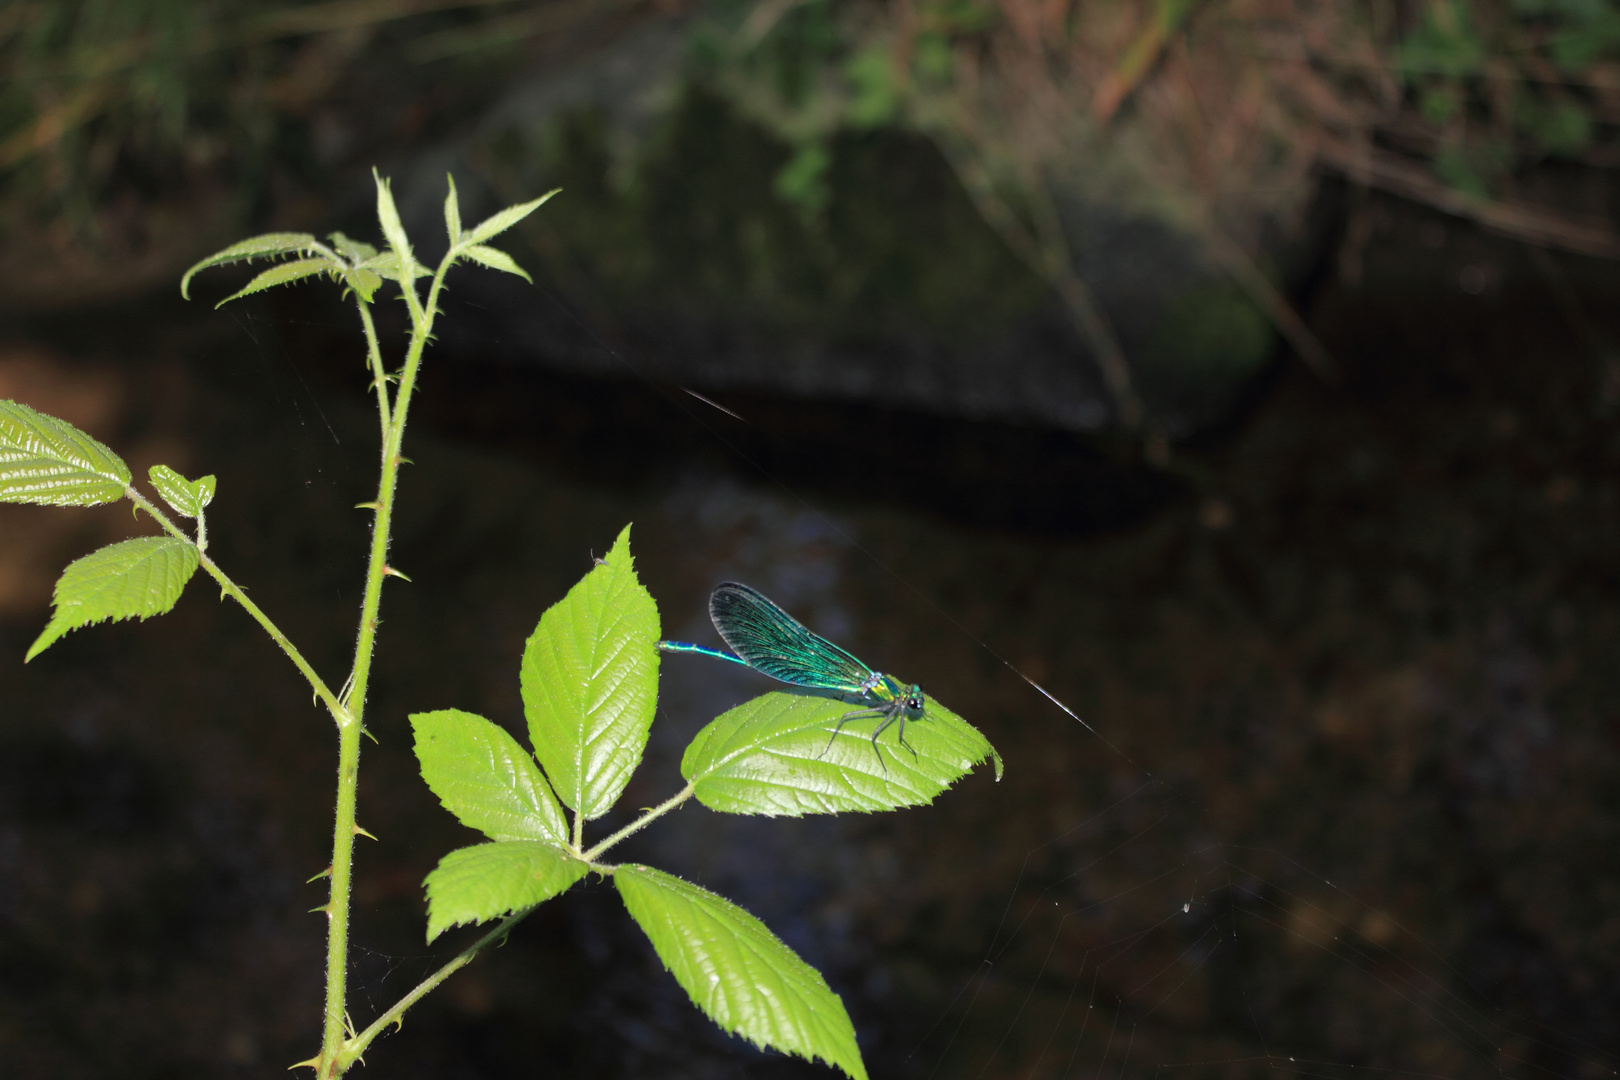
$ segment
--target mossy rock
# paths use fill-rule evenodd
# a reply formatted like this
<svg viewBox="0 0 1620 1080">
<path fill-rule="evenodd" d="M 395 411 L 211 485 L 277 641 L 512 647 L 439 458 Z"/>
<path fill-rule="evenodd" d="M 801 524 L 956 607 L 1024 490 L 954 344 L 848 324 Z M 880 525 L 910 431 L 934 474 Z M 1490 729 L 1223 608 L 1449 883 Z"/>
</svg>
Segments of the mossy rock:
<svg viewBox="0 0 1620 1080">
<path fill-rule="evenodd" d="M 507 109 L 478 132 L 468 157 L 505 179 L 502 202 L 558 185 L 564 190 L 526 235 L 534 248 L 520 256 L 540 265 L 571 307 L 612 328 L 617 348 L 609 349 L 569 314 L 540 309 L 515 281 L 480 281 L 469 288 L 511 292 L 480 304 L 486 311 L 521 310 L 499 333 L 516 353 L 506 359 L 622 378 L 628 354 L 641 376 L 700 389 L 761 391 L 799 397 L 860 400 L 888 406 L 1085 430 L 1107 427 L 1114 411 L 1089 350 L 1056 293 L 990 228 L 932 141 L 894 126 L 842 132 L 821 145 L 816 160 L 753 121 L 691 74 L 677 74 L 664 91 L 664 111 L 627 117 L 626 102 L 648 99 L 646 88 L 616 83 L 610 92 L 537 95 L 546 108 Z M 1069 192 L 1058 207 L 1075 242 L 1075 270 L 1090 284 L 1125 348 L 1156 426 L 1178 436 L 1219 418 L 1270 353 L 1271 335 L 1251 303 L 1203 258 L 1200 241 L 1169 222 Z"/>
</svg>

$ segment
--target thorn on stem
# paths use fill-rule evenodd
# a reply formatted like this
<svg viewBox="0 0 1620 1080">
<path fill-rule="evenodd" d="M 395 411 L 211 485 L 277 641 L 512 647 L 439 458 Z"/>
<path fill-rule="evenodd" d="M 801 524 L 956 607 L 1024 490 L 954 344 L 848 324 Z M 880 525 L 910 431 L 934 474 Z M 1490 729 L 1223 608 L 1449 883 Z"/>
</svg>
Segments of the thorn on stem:
<svg viewBox="0 0 1620 1080">
<path fill-rule="evenodd" d="M 332 868 L 329 864 L 329 866 L 306 881 L 306 884 L 311 883 L 325 877 L 330 877 L 332 873 Z"/>
<path fill-rule="evenodd" d="M 385 575 L 398 577 L 407 582 L 412 580 L 409 576 L 398 570 L 390 566 L 385 564 L 383 568 L 383 574 Z"/>
<path fill-rule="evenodd" d="M 373 840 L 378 841 L 375 836 L 355 823 L 352 827 L 354 835 L 360 836 L 364 836 Z"/>
</svg>

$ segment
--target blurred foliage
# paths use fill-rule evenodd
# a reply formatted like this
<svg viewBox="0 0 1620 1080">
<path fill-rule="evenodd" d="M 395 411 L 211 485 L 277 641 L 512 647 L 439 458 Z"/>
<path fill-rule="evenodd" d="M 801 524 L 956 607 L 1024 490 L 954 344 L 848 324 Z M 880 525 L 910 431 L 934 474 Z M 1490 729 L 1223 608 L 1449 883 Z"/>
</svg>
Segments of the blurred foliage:
<svg viewBox="0 0 1620 1080">
<path fill-rule="evenodd" d="M 83 0 L 79 2 L 13 3 L 0 21 L 0 155 L 10 218 L 42 212 L 90 222 L 95 204 L 106 195 L 115 172 L 161 184 L 191 166 L 205 166 L 227 152 L 249 156 L 262 147 L 275 104 L 255 83 L 263 60 L 254 50 L 225 50 L 211 46 L 250 5 L 227 1 L 206 5 L 173 0 Z"/>
<path fill-rule="evenodd" d="M 1422 199 L 1418 170 L 1443 186 L 1429 200 L 1455 211 L 1444 189 L 1482 200 L 1513 200 L 1527 171 L 1549 158 L 1607 169 L 1620 153 L 1620 6 L 1609 0 L 1376 0 L 1369 4 L 1308 4 L 1291 0 L 1101 0 L 1083 5 L 1067 0 L 770 0 L 754 5 L 715 3 L 700 36 L 707 71 L 742 108 L 803 148 L 842 130 L 896 123 L 925 132 L 970 167 L 983 168 L 1028 219 L 1038 213 L 1039 187 L 1096 192 L 1200 229 L 1213 222 L 1251 245 L 1270 223 L 1287 223 L 1309 193 L 1307 172 L 1320 163 Z M 815 182 L 816 155 L 806 148 L 783 171 L 777 191 L 813 212 L 826 197 Z M 1520 229 L 1527 239 L 1558 243 L 1560 237 L 1532 220 Z M 1376 158 L 1373 168 L 1357 168 L 1357 159 Z"/>
<path fill-rule="evenodd" d="M 811 214 L 826 208 L 827 140 L 838 132 L 898 123 L 927 133 L 958 154 L 968 150 L 1014 193 L 1040 178 L 1061 188 L 1084 181 L 1187 218 L 1214 212 L 1238 237 L 1252 236 L 1258 219 L 1297 208 L 1303 173 L 1322 157 L 1343 165 L 1344 148 L 1323 152 L 1333 140 L 1419 162 L 1451 187 L 1486 199 L 1509 196 L 1522 169 L 1552 157 L 1607 168 L 1620 151 L 1620 4 L 1613 0 L 1405 0 L 1304 5 L 1293 0 L 1103 0 L 1081 6 L 1068 0 L 713 0 L 691 24 L 698 71 L 798 149 L 776 176 L 775 192 Z M 404 61 L 437 87 L 510 75 L 535 37 L 587 18 L 565 0 L 542 3 L 411 0 L 247 3 L 243 0 L 19 0 L 0 14 L 0 180 L 12 221 L 65 216 L 82 229 L 118 183 L 156 190 L 219 168 L 236 183 L 261 176 L 276 141 L 344 90 L 344 81 L 366 60 Z M 464 62 L 425 72 L 420 63 L 448 57 Z"/>
<path fill-rule="evenodd" d="M 1120 423 L 1153 436 L 1162 421 L 1146 402 L 1172 338 L 1185 344 L 1173 364 L 1183 375 L 1252 372 L 1272 340 L 1252 316 L 1263 315 L 1322 376 L 1335 366 L 1259 263 L 1274 261 L 1280 238 L 1298 233 L 1323 168 L 1446 210 L 1534 244 L 1617 257 L 1620 243 L 1590 179 L 1620 161 L 1620 43 L 1611 40 L 1611 0 L 1570 0 L 1569 7 L 1515 5 L 1499 0 L 1376 0 L 1363 4 L 1275 0 L 768 0 L 752 5 L 713 0 L 694 30 L 697 75 L 744 114 L 798 149 L 775 175 L 775 192 L 813 218 L 829 204 L 829 144 L 847 133 L 892 126 L 931 139 L 1005 244 L 1063 300 L 1075 329 L 1096 361 Z M 1167 291 L 1163 325 L 1144 355 L 1122 335 L 1093 291 L 1107 285 L 1094 267 L 1081 274 L 1082 256 L 1098 244 L 1090 223 L 1098 209 L 1166 226 L 1235 287 L 1236 304 L 1218 304 L 1188 321 L 1176 312 L 1200 304 Z"/>
<path fill-rule="evenodd" d="M 304 189 L 318 191 L 335 167 L 379 146 L 398 146 L 430 131 L 433 117 L 461 109 L 509 76 L 538 38 L 577 26 L 589 13 L 570 3 L 527 5 L 501 0 L 125 0 L 20 0 L 0 12 L 0 229 L 6 234 L 49 226 L 58 248 L 79 243 L 112 255 L 118 244 L 107 228 L 123 203 L 149 210 L 168 201 L 195 216 L 198 192 L 229 192 L 238 217 L 273 195 L 283 215 Z M 620 13 L 627 5 L 613 2 L 595 9 L 598 16 Z"/>
<path fill-rule="evenodd" d="M 1620 257 L 1607 205 L 1610 170 L 1620 162 L 1620 0 L 912 0 L 606 0 L 277 0 L 252 6 L 240 0 L 21 0 L 0 16 L 0 275 L 45 295 L 72 291 L 33 279 L 38 253 L 93 252 L 104 269 L 144 246 L 176 253 L 141 281 L 149 285 L 246 217 L 274 216 L 282 227 L 317 227 L 356 167 L 421 152 L 428 140 L 462 148 L 477 167 L 519 159 L 479 134 L 491 100 L 517 86 L 557 88 L 584 69 L 612 66 L 613 44 L 651 21 L 679 43 L 656 124 L 604 102 L 603 130 L 583 141 L 578 100 L 533 107 L 523 139 L 559 139 L 556 180 L 571 188 L 566 245 L 607 293 L 676 308 L 704 292 L 716 311 L 785 330 L 837 326 L 836 335 L 890 333 L 909 322 L 946 335 L 991 328 L 1057 296 L 1127 428 L 1156 423 L 1142 396 L 1168 340 L 1203 340 L 1187 370 L 1252 372 L 1271 339 L 1253 330 L 1260 314 L 1324 375 L 1332 365 L 1261 263 L 1282 265 L 1278 240 L 1297 233 L 1322 169 L 1472 218 L 1522 241 Z M 1181 245 L 1241 301 L 1187 318 L 1167 310 L 1150 355 L 1095 264 L 1097 210 L 1157 226 L 1174 240 L 1142 254 L 1167 264 Z M 1193 310 L 1196 304 L 1167 279 L 1152 302 Z"/>
<path fill-rule="evenodd" d="M 1425 7 L 1394 53 L 1404 85 L 1441 149 L 1434 155 L 1436 172 L 1461 190 L 1485 194 L 1501 191 L 1515 169 L 1546 156 L 1582 160 L 1603 141 L 1613 146 L 1613 126 L 1620 117 L 1620 76 L 1620 8 L 1605 0 L 1517 0 L 1507 5 L 1465 5 L 1454 0 L 1434 0 Z"/>
</svg>

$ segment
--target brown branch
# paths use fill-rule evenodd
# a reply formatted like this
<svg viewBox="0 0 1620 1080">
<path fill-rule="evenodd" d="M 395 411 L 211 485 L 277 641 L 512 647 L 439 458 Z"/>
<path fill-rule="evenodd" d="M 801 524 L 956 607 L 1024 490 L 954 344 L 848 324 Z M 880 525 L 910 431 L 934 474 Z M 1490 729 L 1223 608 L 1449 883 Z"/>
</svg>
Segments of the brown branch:
<svg viewBox="0 0 1620 1080">
<path fill-rule="evenodd" d="M 1602 258 L 1620 258 L 1620 238 L 1606 219 L 1568 214 L 1520 201 L 1483 199 L 1457 190 L 1434 178 L 1425 168 L 1393 153 L 1324 137 L 1317 142 L 1318 161 L 1360 182 L 1475 222 L 1489 230 L 1529 243 Z"/>
</svg>

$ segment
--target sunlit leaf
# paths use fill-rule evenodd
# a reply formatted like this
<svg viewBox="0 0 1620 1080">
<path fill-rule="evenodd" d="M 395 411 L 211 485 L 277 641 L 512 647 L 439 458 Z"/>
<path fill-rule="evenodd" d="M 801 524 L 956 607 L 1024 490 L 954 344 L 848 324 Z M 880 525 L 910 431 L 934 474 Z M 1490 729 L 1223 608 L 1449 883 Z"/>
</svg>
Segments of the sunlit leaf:
<svg viewBox="0 0 1620 1080">
<path fill-rule="evenodd" d="M 217 478 L 213 475 L 205 476 L 195 481 L 189 481 L 167 465 L 153 465 L 149 470 L 149 479 L 166 503 L 178 513 L 186 517 L 196 518 L 211 501 L 215 492 Z"/>
<path fill-rule="evenodd" d="M 869 812 L 927 804 L 982 761 L 992 759 L 998 781 L 1002 771 L 1001 759 L 981 733 L 933 699 L 926 699 L 924 713 L 906 721 L 904 747 L 899 744 L 899 723 L 890 724 L 873 744 L 872 737 L 882 717 L 856 719 L 837 730 L 840 719 L 860 707 L 839 699 L 806 693 L 772 692 L 727 711 L 698 733 L 683 756 L 681 774 L 695 785 L 695 797 L 706 806 L 721 812 L 783 816 L 856 811 Z"/>
<path fill-rule="evenodd" d="M 261 272 L 242 289 L 218 302 L 216 308 L 239 298 L 280 285 L 286 284 L 320 273 L 332 273 L 342 270 L 338 264 L 327 258 L 322 257 L 279 264 Z"/>
<path fill-rule="evenodd" d="M 459 241 L 462 231 L 458 197 L 453 177 L 447 173 L 448 190 L 444 206 L 444 215 L 449 243 L 453 245 Z"/>
<path fill-rule="evenodd" d="M 341 232 L 334 232 L 328 235 L 335 250 L 346 259 L 354 263 L 360 263 L 377 255 L 377 249 L 372 245 L 359 241 L 353 240 Z"/>
<path fill-rule="evenodd" d="M 532 907 L 566 890 L 589 870 L 586 864 L 550 844 L 536 841 L 506 841 L 473 846 L 448 853 L 425 880 L 429 906 L 427 937 L 429 943 L 450 927 L 471 923 L 476 924 L 513 912 Z"/>
<path fill-rule="evenodd" d="M 183 297 L 188 298 L 189 281 L 197 272 L 210 267 L 260 258 L 315 251 L 318 242 L 313 235 L 304 233 L 270 233 L 244 240 L 200 261 L 192 266 L 182 277 L 181 288 Z"/>
<path fill-rule="evenodd" d="M 410 718 L 415 735 L 415 749 L 425 781 L 444 806 L 464 824 L 496 840 L 542 840 L 566 845 L 569 836 L 563 814 L 533 758 L 504 729 L 484 718 L 454 709 L 414 714 Z"/>
<path fill-rule="evenodd" d="M 487 267 L 511 273 L 521 277 L 532 284 L 532 278 L 507 254 L 497 249 L 483 245 L 474 245 L 461 250 L 464 256 Z"/>
<path fill-rule="evenodd" d="M 403 259 L 409 260 L 411 256 L 410 245 L 391 192 L 391 185 L 389 180 L 382 178 L 374 167 L 373 173 L 377 191 L 376 207 L 379 223 L 390 248 Z"/>
<path fill-rule="evenodd" d="M 811 1060 L 821 1058 L 856 1080 L 867 1076 L 844 1004 L 819 974 L 751 914 L 721 897 L 685 881 L 646 866 L 621 865 L 614 874 L 614 881 L 630 914 L 647 935 L 659 957 L 694 1003 L 720 1027 L 759 1046 L 767 1046 Z"/>
<path fill-rule="evenodd" d="M 463 241 L 470 245 L 481 244 L 515 225 L 562 190 L 558 188 L 549 192 L 532 201 L 509 207 L 493 215 L 463 235 Z"/>
<path fill-rule="evenodd" d="M 132 477 L 126 464 L 106 446 L 66 422 L 11 401 L 0 401 L 0 501 L 69 506 L 90 506 L 121 499 Z"/>
<path fill-rule="evenodd" d="M 430 275 L 429 269 L 413 259 L 409 261 L 410 273 L 408 277 L 401 272 L 399 258 L 396 252 L 390 250 L 368 259 L 359 269 L 363 271 L 372 271 L 387 279 L 396 281 L 403 284 L 412 279 Z"/>
<path fill-rule="evenodd" d="M 596 818 L 613 806 L 641 757 L 656 704 L 659 622 L 656 604 L 634 574 L 627 525 L 605 558 L 544 615 L 526 645 L 521 668 L 521 689 L 532 743 L 560 801 L 589 818 Z"/>
<path fill-rule="evenodd" d="M 383 278 L 374 271 L 366 268 L 351 268 L 344 271 L 342 276 L 344 284 L 368 304 L 372 301 L 378 288 L 382 286 Z"/>
<path fill-rule="evenodd" d="M 27 651 L 25 662 L 32 659 L 65 633 L 76 628 L 111 619 L 145 618 L 171 610 L 198 565 L 197 551 L 191 544 L 167 536 L 135 538 L 105 547 L 70 564 L 56 584 L 54 598 L 55 611 L 46 629 Z"/>
</svg>

